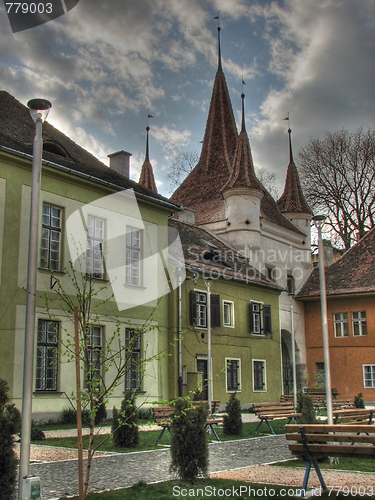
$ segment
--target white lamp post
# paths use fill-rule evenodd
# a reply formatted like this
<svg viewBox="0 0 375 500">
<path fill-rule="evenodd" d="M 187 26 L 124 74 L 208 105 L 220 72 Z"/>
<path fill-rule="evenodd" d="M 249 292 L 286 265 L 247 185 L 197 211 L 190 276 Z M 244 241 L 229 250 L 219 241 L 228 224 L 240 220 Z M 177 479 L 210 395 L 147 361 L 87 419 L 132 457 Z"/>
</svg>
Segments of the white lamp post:
<svg viewBox="0 0 375 500">
<path fill-rule="evenodd" d="M 208 405 L 209 413 L 211 413 L 212 409 L 213 390 L 212 383 L 212 363 L 211 340 L 211 288 L 212 278 L 207 278 L 204 280 L 207 290 L 207 343 L 207 378 L 208 400 Z"/>
<path fill-rule="evenodd" d="M 313 221 L 318 231 L 318 244 L 319 266 L 320 289 L 321 305 L 322 327 L 323 345 L 325 376 L 327 411 L 327 424 L 333 424 L 332 403 L 331 376 L 330 369 L 329 343 L 328 336 L 327 302 L 326 297 L 326 288 L 324 263 L 324 252 L 322 236 L 322 227 L 324 224 L 326 217 L 322 215 L 313 216 Z"/>
<path fill-rule="evenodd" d="M 33 384 L 34 380 L 33 372 L 34 364 L 35 325 L 36 309 L 36 289 L 38 258 L 38 228 L 40 204 L 40 192 L 43 144 L 42 139 L 42 124 L 45 120 L 52 105 L 47 99 L 33 99 L 28 102 L 30 113 L 36 125 L 33 150 L 32 173 L 31 200 L 29 234 L 28 270 L 27 281 L 26 310 L 25 340 L 22 408 L 21 433 L 20 463 L 19 472 L 19 489 L 18 496 L 19 500 L 27 498 L 24 492 L 23 479 L 28 477 L 29 473 L 31 430 Z"/>
</svg>

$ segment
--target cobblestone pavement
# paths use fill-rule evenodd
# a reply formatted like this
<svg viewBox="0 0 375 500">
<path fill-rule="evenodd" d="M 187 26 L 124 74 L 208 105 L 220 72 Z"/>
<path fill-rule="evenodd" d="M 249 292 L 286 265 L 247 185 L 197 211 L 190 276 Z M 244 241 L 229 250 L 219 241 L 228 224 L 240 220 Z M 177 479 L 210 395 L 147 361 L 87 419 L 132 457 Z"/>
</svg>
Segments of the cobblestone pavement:
<svg viewBox="0 0 375 500">
<path fill-rule="evenodd" d="M 166 449 L 113 455 L 94 458 L 92 467 L 89 491 L 93 492 L 130 486 L 142 480 L 149 483 L 167 480 L 174 477 L 169 473 L 170 457 L 170 450 Z M 291 457 L 284 434 L 280 435 L 209 444 L 209 472 L 228 470 L 282 460 Z M 41 480 L 43 499 L 48 500 L 78 494 L 77 471 L 77 459 L 59 462 L 32 464 L 30 468 L 30 474 L 39 476 Z"/>
</svg>

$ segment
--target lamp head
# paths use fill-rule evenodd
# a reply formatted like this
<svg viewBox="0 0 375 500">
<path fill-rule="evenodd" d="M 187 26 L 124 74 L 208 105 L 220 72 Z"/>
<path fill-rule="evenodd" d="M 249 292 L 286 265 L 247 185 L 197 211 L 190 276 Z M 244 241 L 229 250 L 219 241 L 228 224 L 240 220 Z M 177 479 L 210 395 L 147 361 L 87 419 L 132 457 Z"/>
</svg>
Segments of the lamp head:
<svg viewBox="0 0 375 500">
<path fill-rule="evenodd" d="M 324 215 L 317 215 L 312 218 L 314 224 L 317 228 L 321 228 L 325 222 L 326 218 L 326 216 Z"/>
<path fill-rule="evenodd" d="M 49 111 L 52 106 L 51 102 L 45 99 L 36 98 L 28 101 L 27 105 L 29 109 L 31 116 L 34 122 L 40 121 L 43 123 L 46 119 L 48 115 Z"/>
</svg>

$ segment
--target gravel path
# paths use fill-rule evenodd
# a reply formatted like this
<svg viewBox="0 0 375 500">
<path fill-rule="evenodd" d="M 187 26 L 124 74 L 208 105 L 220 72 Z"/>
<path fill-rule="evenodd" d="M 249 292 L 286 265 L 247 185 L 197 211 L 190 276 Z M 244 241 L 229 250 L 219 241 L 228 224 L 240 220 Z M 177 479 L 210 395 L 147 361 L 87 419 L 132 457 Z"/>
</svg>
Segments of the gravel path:
<svg viewBox="0 0 375 500">
<path fill-rule="evenodd" d="M 175 477 L 169 473 L 170 457 L 169 448 L 153 451 L 122 454 L 113 454 L 105 456 L 99 456 L 93 459 L 90 484 L 89 490 L 93 492 L 130 486 L 142 480 L 149 483 L 171 479 Z M 279 436 L 267 436 L 259 438 L 227 442 L 213 443 L 209 445 L 209 453 L 210 457 L 209 468 L 210 472 L 226 471 L 251 465 L 268 463 L 272 461 L 279 461 L 291 456 L 284 435 Z M 30 474 L 37 475 L 41 478 L 42 491 L 44 499 L 58 498 L 64 495 L 78 495 L 77 472 L 77 459 L 33 464 L 30 467 Z"/>
</svg>

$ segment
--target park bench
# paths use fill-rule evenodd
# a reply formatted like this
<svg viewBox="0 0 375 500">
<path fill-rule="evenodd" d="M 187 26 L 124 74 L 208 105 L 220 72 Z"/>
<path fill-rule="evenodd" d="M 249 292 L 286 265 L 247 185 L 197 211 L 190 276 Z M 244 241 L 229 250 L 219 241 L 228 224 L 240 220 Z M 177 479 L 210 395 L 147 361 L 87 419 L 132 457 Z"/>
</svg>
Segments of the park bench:
<svg viewBox="0 0 375 500">
<path fill-rule="evenodd" d="M 289 424 L 293 419 L 296 423 L 301 414 L 302 413 L 296 413 L 294 407 L 293 403 L 287 402 L 269 402 L 267 403 L 253 403 L 253 410 L 259 419 L 260 420 L 254 432 L 257 433 L 263 422 L 267 425 L 271 433 L 275 436 L 275 433 L 269 421 L 287 419 Z"/>
<path fill-rule="evenodd" d="M 375 459 L 375 425 L 354 425 L 338 424 L 334 425 L 318 424 L 306 424 L 302 425 L 290 424 L 285 427 L 286 433 L 286 438 L 289 442 L 289 448 L 291 452 L 306 461 L 306 468 L 302 486 L 302 490 L 306 492 L 311 468 L 313 465 L 318 476 L 321 485 L 324 490 L 327 488 L 319 466 L 318 460 L 324 457 L 349 457 Z"/>
<path fill-rule="evenodd" d="M 373 424 L 373 409 L 365 409 L 356 408 L 352 409 L 346 409 L 335 411 L 333 411 L 333 424 L 351 424 L 356 425 L 360 424 L 369 425 Z"/>
<path fill-rule="evenodd" d="M 156 441 L 156 445 L 158 445 L 166 429 L 170 432 L 171 423 L 172 425 L 171 417 L 175 410 L 174 407 L 163 406 L 165 407 L 153 407 L 152 409 L 154 422 L 162 428 L 160 433 Z M 216 418 L 212 412 L 208 414 L 206 419 L 205 428 L 212 433 L 215 437 L 218 442 L 220 439 L 216 431 L 215 427 L 219 424 L 223 423 L 223 419 Z M 211 409 L 215 412 L 219 406 L 220 402 L 215 400 L 212 403 Z M 195 406 L 203 404 L 207 404 L 207 401 L 195 401 L 191 404 Z"/>
</svg>

